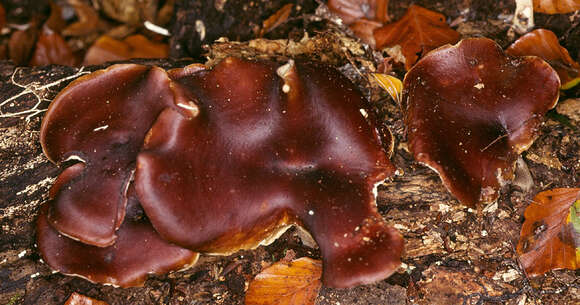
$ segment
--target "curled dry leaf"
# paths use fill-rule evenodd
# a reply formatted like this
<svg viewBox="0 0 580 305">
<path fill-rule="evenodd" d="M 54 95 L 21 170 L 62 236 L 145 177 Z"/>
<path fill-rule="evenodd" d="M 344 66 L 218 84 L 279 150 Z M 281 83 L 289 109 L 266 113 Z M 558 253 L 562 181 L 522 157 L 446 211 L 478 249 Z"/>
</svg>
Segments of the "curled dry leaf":
<svg viewBox="0 0 580 305">
<path fill-rule="evenodd" d="M 66 27 L 62 32 L 62 36 L 83 36 L 91 34 L 98 30 L 99 25 L 100 21 L 98 13 L 93 7 L 84 2 L 80 0 L 68 0 L 69 4 L 74 7 L 76 13 L 78 18 L 78 21 Z"/>
<path fill-rule="evenodd" d="M 290 262 L 278 262 L 260 272 L 250 283 L 245 299 L 245 305 L 314 305 L 317 296 L 321 286 L 322 265 L 320 261 L 304 257 Z"/>
<path fill-rule="evenodd" d="M 537 195 L 526 209 L 525 216 L 517 249 L 521 264 L 525 269 L 528 275 L 533 276 L 541 275 L 547 271 L 564 268 L 574 270 L 580 266 L 580 188 L 561 188 L 542 192 Z"/>
<path fill-rule="evenodd" d="M 85 56 L 83 63 L 85 65 L 97 65 L 111 61 L 120 61 L 135 58 L 167 58 L 169 51 L 168 44 L 152 42 L 143 35 L 137 34 L 128 37 L 121 41 L 105 35 L 100 37 L 88 50 Z"/>
<path fill-rule="evenodd" d="M 158 10 L 156 18 L 155 23 L 160 26 L 164 26 L 168 25 L 172 18 L 174 13 L 175 7 L 175 0 L 166 0 L 162 7 Z"/>
<path fill-rule="evenodd" d="M 290 3 L 285 5 L 281 8 L 275 13 L 265 20 L 263 22 L 262 28 L 259 35 L 261 38 L 265 34 L 271 31 L 286 21 L 292 12 L 293 5 L 294 4 Z"/>
<path fill-rule="evenodd" d="M 367 44 L 374 48 L 375 46 L 375 39 L 373 34 L 376 29 L 381 27 L 383 23 L 388 20 L 388 0 L 330 0 L 327 5 L 331 11 L 340 16 L 343 21 L 347 24 L 354 34 Z"/>
<path fill-rule="evenodd" d="M 375 21 L 364 19 L 359 19 L 350 25 L 349 27 L 357 37 L 361 39 L 361 41 L 367 44 L 373 48 L 375 48 L 374 30 L 381 27 L 382 23 Z"/>
<path fill-rule="evenodd" d="M 361 19 L 374 20 L 382 23 L 388 21 L 388 6 L 389 0 L 329 0 L 327 5 L 331 11 L 341 17 L 345 24 L 351 24 Z"/>
<path fill-rule="evenodd" d="M 75 56 L 67 43 L 57 32 L 55 32 L 46 26 L 44 26 L 41 33 L 38 38 L 35 49 L 30 62 L 30 66 L 38 66 L 54 64 L 70 66 L 74 66 L 79 62 L 77 56 Z"/>
<path fill-rule="evenodd" d="M 557 36 L 551 31 L 543 29 L 538 29 L 524 35 L 514 42 L 506 51 L 507 54 L 515 56 L 537 56 L 548 62 L 556 71 L 560 77 L 562 89 L 568 89 L 576 85 L 580 82 L 580 65 L 572 59 L 567 50 L 559 44 Z"/>
<path fill-rule="evenodd" d="M 371 74 L 378 83 L 383 89 L 387 91 L 391 98 L 399 104 L 401 103 L 401 97 L 403 90 L 403 84 L 401 80 L 393 76 L 387 74 L 377 73 L 373 73 Z"/>
<path fill-rule="evenodd" d="M 332 287 L 350 287 L 383 279 L 393 273 L 399 265 L 403 244 L 401 235 L 386 223 L 377 210 L 373 189 L 396 170 L 389 160 L 392 150 L 391 133 L 379 138 L 374 116 L 364 117 L 360 110 L 367 108 L 367 101 L 352 83 L 335 69 L 322 65 L 292 61 L 283 65 L 266 61 L 249 61 L 231 57 L 223 60 L 211 70 L 195 65 L 169 71 L 138 65 L 116 65 L 83 77 L 72 83 L 59 94 L 51 104 L 42 123 L 40 137 L 44 153 L 53 162 L 61 164 L 74 159 L 81 162 L 65 169 L 57 179 L 46 216 L 39 219 L 39 228 L 51 228 L 82 243 L 106 249 L 124 245 L 125 228 L 131 224 L 129 200 L 134 180 L 136 197 L 149 221 L 164 240 L 189 250 L 223 255 L 271 243 L 291 225 L 300 225 L 309 231 L 318 244 L 324 264 L 323 282 Z M 42 249 L 44 261 L 57 260 L 65 254 Z M 118 275 L 105 279 L 92 279 L 103 283 L 120 282 Z M 72 239 L 61 237 L 56 243 L 71 243 Z M 76 261 L 75 255 L 68 253 L 66 261 Z M 98 259 L 94 265 L 108 266 L 104 255 L 105 263 Z M 40 233 L 38 245 L 46 243 Z"/>
<path fill-rule="evenodd" d="M 454 43 L 459 40 L 459 33 L 449 27 L 445 20 L 445 16 L 441 14 L 416 5 L 411 5 L 404 16 L 399 20 L 384 26 L 374 31 L 374 35 L 377 49 L 381 49 L 387 47 L 401 46 L 403 55 L 405 56 L 405 67 L 408 71 L 414 65 L 418 58 L 425 55 L 430 51 L 445 44 Z"/>
<path fill-rule="evenodd" d="M 50 15 L 46 22 L 44 24 L 45 27 L 47 27 L 53 31 L 59 33 L 66 27 L 66 21 L 63 19 L 61 6 L 56 4 L 53 0 L 49 2 L 50 6 Z"/>
<path fill-rule="evenodd" d="M 108 16 L 118 21 L 132 25 L 138 25 L 145 21 L 155 21 L 159 0 L 97 0 L 103 12 Z"/>
<path fill-rule="evenodd" d="M 106 302 L 94 299 L 78 293 L 75 292 L 71 294 L 71 295 L 67 300 L 64 305 L 109 305 Z"/>
<path fill-rule="evenodd" d="M 541 13 L 552 14 L 564 14 L 572 12 L 580 9 L 580 0 L 533 0 L 534 7 L 534 11 Z"/>
<path fill-rule="evenodd" d="M 27 29 L 14 31 L 10 37 L 8 45 L 9 55 L 10 60 L 11 60 L 18 65 L 27 65 L 32 54 L 33 53 L 37 37 L 38 37 L 38 29 L 33 22 Z"/>
<path fill-rule="evenodd" d="M 405 75 L 402 107 L 407 128 L 409 146 L 416 160 L 425 164 L 438 172 L 445 186 L 459 201 L 468 206 L 496 201 L 500 187 L 513 179 L 515 164 L 520 153 L 526 150 L 538 135 L 540 126 L 547 111 L 555 106 L 559 95 L 560 82 L 556 73 L 548 64 L 538 57 L 508 57 L 494 41 L 484 38 L 464 39 L 456 45 L 439 48 L 422 59 Z"/>
</svg>

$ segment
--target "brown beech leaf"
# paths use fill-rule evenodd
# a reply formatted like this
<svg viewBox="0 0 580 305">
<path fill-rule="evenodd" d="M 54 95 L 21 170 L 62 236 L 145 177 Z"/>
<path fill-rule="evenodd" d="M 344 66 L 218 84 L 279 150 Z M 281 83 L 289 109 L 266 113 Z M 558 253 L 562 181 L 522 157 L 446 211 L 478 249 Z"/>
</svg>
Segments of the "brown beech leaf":
<svg viewBox="0 0 580 305">
<path fill-rule="evenodd" d="M 142 35 L 139 34 L 130 36 L 121 41 L 105 35 L 100 37 L 89 49 L 85 56 L 83 64 L 86 65 L 96 65 L 111 61 L 119 61 L 134 58 L 166 58 L 169 52 L 167 44 L 152 42 Z"/>
<path fill-rule="evenodd" d="M 34 49 L 35 44 L 38 34 L 38 29 L 35 24 L 31 24 L 28 28 L 24 30 L 18 30 L 12 33 L 10 37 L 8 45 L 9 51 L 9 57 L 12 61 L 18 65 L 26 65 Z"/>
<path fill-rule="evenodd" d="M 381 27 L 382 23 L 375 21 L 364 19 L 359 19 L 350 25 L 349 27 L 358 38 L 363 42 L 369 45 L 373 48 L 375 47 L 374 30 Z"/>
<path fill-rule="evenodd" d="M 564 14 L 572 12 L 580 9 L 580 0 L 533 0 L 534 11 L 541 13 L 552 14 Z"/>
<path fill-rule="evenodd" d="M 108 303 L 88 297 L 78 293 L 74 292 L 75 293 L 72 293 L 70 297 L 69 297 L 64 305 L 108 305 Z"/>
<path fill-rule="evenodd" d="M 163 6 L 159 9 L 157 13 L 156 20 L 155 20 L 157 25 L 164 26 L 168 24 L 171 20 L 175 10 L 174 8 L 175 6 L 175 0 L 167 0 Z"/>
<path fill-rule="evenodd" d="M 328 0 L 328 6 L 331 11 L 341 17 L 345 24 L 351 24 L 360 19 L 374 20 L 382 23 L 388 21 L 388 0 Z"/>
<path fill-rule="evenodd" d="M 322 265 L 320 261 L 304 257 L 290 262 L 279 262 L 265 269 L 255 277 L 255 279 L 250 283 L 245 300 L 246 305 L 266 305 L 270 304 L 283 305 L 307 305 L 314 304 L 320 288 L 321 284 Z"/>
<path fill-rule="evenodd" d="M 63 19 L 62 14 L 62 8 L 53 1 L 49 1 L 50 7 L 50 15 L 46 22 L 43 25 L 58 33 L 60 33 L 66 26 L 66 21 Z"/>
<path fill-rule="evenodd" d="M 274 29 L 286 21 L 292 12 L 293 5 L 294 4 L 290 3 L 285 5 L 267 19 L 263 21 L 263 25 L 259 35 L 260 37 Z"/>
<path fill-rule="evenodd" d="M 72 51 L 64 39 L 56 32 L 45 26 L 42 31 L 37 41 L 35 50 L 30 61 L 30 66 L 39 66 L 53 64 L 71 66 L 75 66 L 78 62 L 77 58 Z"/>
<path fill-rule="evenodd" d="M 576 85 L 580 82 L 580 65 L 572 59 L 567 50 L 559 44 L 557 36 L 551 31 L 544 29 L 538 29 L 524 35 L 514 42 L 506 51 L 507 54 L 515 56 L 527 56 L 531 55 L 540 57 L 549 63 L 556 71 L 561 79 L 562 89 L 568 89 Z"/>
<path fill-rule="evenodd" d="M 401 46 L 403 55 L 405 56 L 405 68 L 408 70 L 413 66 L 420 56 L 424 56 L 428 52 L 443 45 L 457 42 L 459 39 L 459 33 L 449 27 L 445 21 L 445 16 L 441 14 L 416 5 L 411 5 L 404 16 L 399 20 L 395 22 L 384 26 L 374 31 L 374 35 L 377 49 L 381 49 L 385 47 L 393 47 L 397 45 Z"/>
<path fill-rule="evenodd" d="M 137 25 L 145 20 L 154 21 L 159 1 L 157 0 L 98 0 L 103 12 L 108 16 L 118 21 L 132 25 Z"/>
<path fill-rule="evenodd" d="M 98 29 L 99 22 L 99 18 L 98 14 L 93 7 L 87 4 L 80 0 L 68 0 L 69 4 L 74 7 L 76 13 L 78 18 L 78 21 L 70 25 L 63 30 L 62 33 L 63 36 L 84 36 L 90 34 L 94 32 Z"/>
<path fill-rule="evenodd" d="M 521 264 L 530 276 L 536 276 L 555 269 L 577 269 L 580 264 L 580 188 L 561 188 L 542 192 L 536 195 L 532 202 L 526 209 L 519 242 L 517 246 L 517 252 L 520 256 Z"/>
</svg>

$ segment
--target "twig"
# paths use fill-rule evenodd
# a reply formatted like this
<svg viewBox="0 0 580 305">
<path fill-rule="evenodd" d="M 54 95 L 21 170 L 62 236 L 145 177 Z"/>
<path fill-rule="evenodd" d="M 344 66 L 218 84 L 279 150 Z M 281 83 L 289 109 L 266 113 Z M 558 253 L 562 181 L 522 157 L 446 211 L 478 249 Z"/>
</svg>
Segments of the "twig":
<svg viewBox="0 0 580 305">
<path fill-rule="evenodd" d="M 483 152 L 493 145 L 494 144 L 500 140 L 508 136 L 507 134 L 504 134 L 500 136 L 495 139 L 490 143 L 482 149 L 479 150 L 482 152 Z"/>
<path fill-rule="evenodd" d="M 83 66 L 74 74 L 69 76 L 44 85 L 40 85 L 36 82 L 32 82 L 27 84 L 21 84 L 16 81 L 15 77 L 19 72 L 21 68 L 17 68 L 13 73 L 11 77 L 11 83 L 14 85 L 23 89 L 21 92 L 0 102 L 0 118 L 20 117 L 26 115 L 25 119 L 27 123 L 35 116 L 48 110 L 39 108 L 42 102 L 51 100 L 45 98 L 45 90 L 52 88 L 72 79 L 78 78 L 79 76 L 90 73 L 89 71 L 85 71 Z M 32 108 L 12 113 L 2 111 L 2 107 L 26 95 L 33 95 L 36 100 L 36 102 Z"/>
</svg>

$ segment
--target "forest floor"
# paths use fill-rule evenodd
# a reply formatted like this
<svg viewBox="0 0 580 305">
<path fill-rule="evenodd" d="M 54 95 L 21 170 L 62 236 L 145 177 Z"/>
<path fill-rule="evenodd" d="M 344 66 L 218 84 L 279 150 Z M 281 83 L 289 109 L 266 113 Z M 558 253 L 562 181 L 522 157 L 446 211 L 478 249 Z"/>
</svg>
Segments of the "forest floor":
<svg viewBox="0 0 580 305">
<path fill-rule="evenodd" d="M 282 61 L 292 57 L 321 61 L 336 66 L 358 86 L 395 136 L 394 162 L 399 174 L 379 186 L 377 206 L 387 222 L 401 232 L 405 240 L 403 265 L 394 275 L 383 281 L 350 289 L 322 288 L 317 299 L 317 304 L 561 304 L 580 304 L 580 271 L 563 270 L 551 271 L 542 276 L 529 278 L 521 268 L 516 251 L 525 209 L 537 192 L 558 187 L 580 187 L 580 116 L 570 116 L 565 125 L 559 118 L 559 110 L 565 108 L 570 113 L 580 113 L 580 89 L 574 88 L 562 93 L 559 106 L 549 114 L 537 140 L 522 156 L 533 178 L 533 186 L 526 191 L 516 184 L 504 186 L 499 200 L 493 204 L 471 208 L 464 207 L 446 190 L 437 174 L 414 160 L 406 145 L 405 129 L 399 106 L 376 84 L 364 75 L 376 68 L 377 54 L 358 41 L 343 26 L 311 24 L 305 22 L 309 37 L 298 41 L 293 54 L 275 47 L 272 40 L 263 39 L 241 42 L 224 40 L 210 44 L 204 49 L 211 63 L 230 55 L 252 58 L 267 58 Z M 93 71 L 104 66 L 77 68 L 60 66 L 18 67 L 8 61 L 0 62 L 0 103 L 3 113 L 22 113 L 13 117 L 0 117 L 0 304 L 63 304 L 73 291 L 113 304 L 243 304 L 248 283 L 264 268 L 282 259 L 291 251 L 295 257 L 319 258 L 320 254 L 316 246 L 302 240 L 299 230 L 290 229 L 271 245 L 226 256 L 201 256 L 200 261 L 190 269 L 163 276 L 151 276 L 143 287 L 123 289 L 91 283 L 85 280 L 52 272 L 41 260 L 35 245 L 35 221 L 40 205 L 47 200 L 48 189 L 60 170 L 43 156 L 39 141 L 39 129 L 44 109 L 61 88 L 86 71 Z M 515 39 L 508 37 L 509 21 L 514 9 L 512 1 L 502 0 L 491 6 L 487 0 L 424 1 L 413 1 L 425 7 L 445 14 L 450 22 L 460 20 L 454 27 L 464 37 L 485 36 L 505 47 Z M 580 15 L 551 16 L 536 14 L 536 27 L 552 29 L 577 61 L 580 48 L 577 42 Z M 388 9 L 393 21 L 401 17 L 408 6 L 407 1 L 392 0 Z M 168 68 L 183 66 L 191 60 L 167 60 L 138 61 Z M 302 20 L 323 20 L 326 16 L 308 14 Z"/>
</svg>

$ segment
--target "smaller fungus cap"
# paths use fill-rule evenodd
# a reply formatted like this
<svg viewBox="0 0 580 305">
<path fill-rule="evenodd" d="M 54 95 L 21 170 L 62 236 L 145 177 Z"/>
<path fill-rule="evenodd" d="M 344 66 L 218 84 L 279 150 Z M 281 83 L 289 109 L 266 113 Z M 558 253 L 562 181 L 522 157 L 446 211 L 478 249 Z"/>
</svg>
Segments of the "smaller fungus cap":
<svg viewBox="0 0 580 305">
<path fill-rule="evenodd" d="M 162 274 L 172 271 L 183 269 L 193 265 L 197 261 L 199 254 L 169 243 L 161 238 L 154 230 L 143 212 L 134 194 L 131 186 L 127 207 L 127 214 L 124 222 L 119 229 L 117 239 L 114 245 L 107 247 L 98 247 L 85 244 L 62 235 L 50 226 L 47 215 L 50 202 L 42 206 L 37 223 L 37 241 L 38 247 L 45 262 L 53 269 L 65 274 L 82 277 L 92 282 L 124 287 L 141 286 L 145 281 L 148 274 Z M 52 188 L 51 193 L 65 185 L 67 178 L 62 174 Z"/>
<path fill-rule="evenodd" d="M 511 57 L 506 55 L 496 43 L 486 38 L 464 39 L 454 46 L 445 46 L 431 52 L 417 63 L 405 76 L 402 108 L 407 129 L 409 146 L 416 160 L 423 163 L 438 172 L 445 186 L 463 204 L 472 206 L 479 202 L 486 203 L 498 199 L 500 186 L 513 178 L 515 163 L 519 154 L 530 146 L 538 134 L 540 125 L 546 112 L 555 106 L 558 99 L 560 82 L 557 74 L 548 64 L 538 57 Z"/>
</svg>

